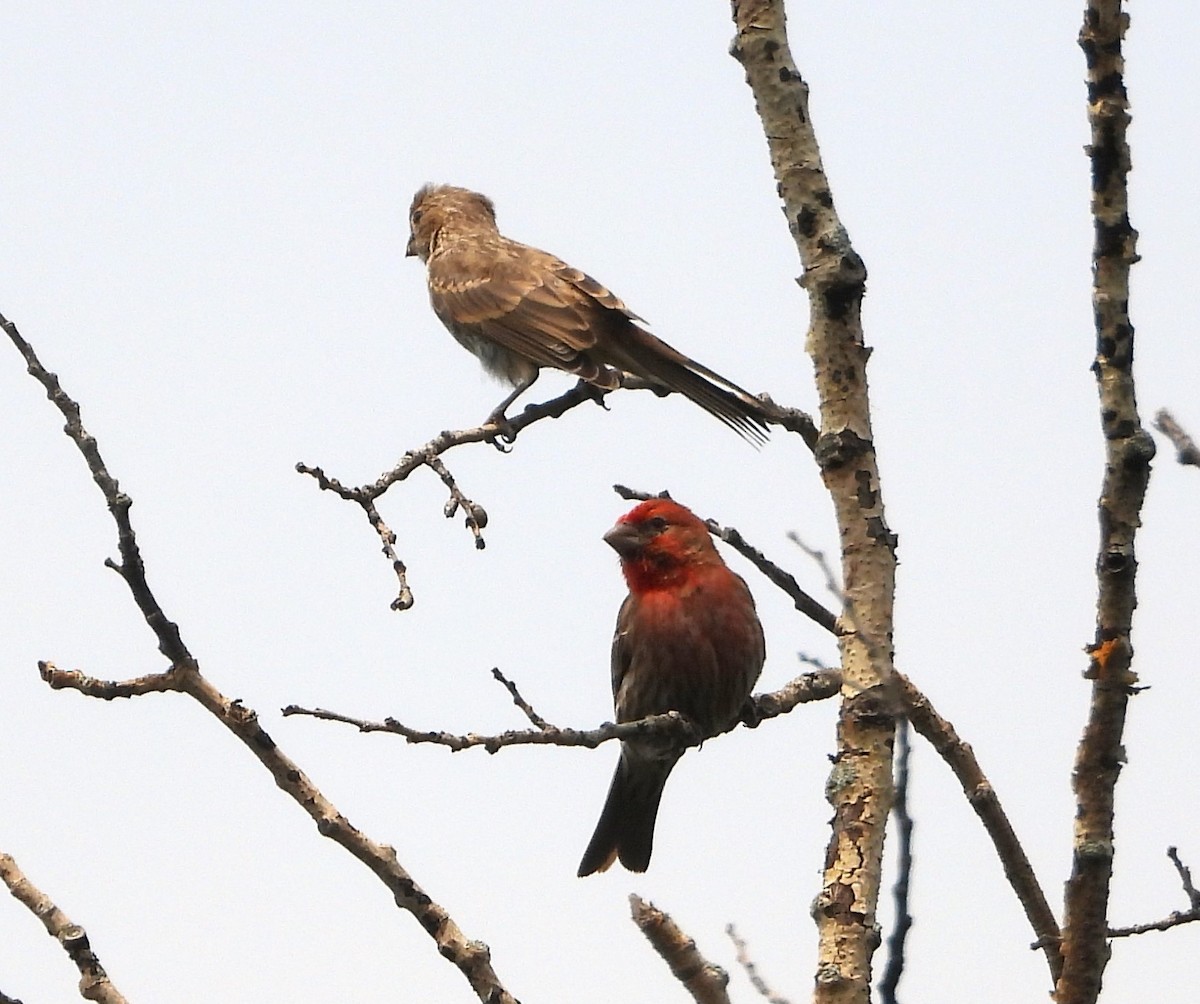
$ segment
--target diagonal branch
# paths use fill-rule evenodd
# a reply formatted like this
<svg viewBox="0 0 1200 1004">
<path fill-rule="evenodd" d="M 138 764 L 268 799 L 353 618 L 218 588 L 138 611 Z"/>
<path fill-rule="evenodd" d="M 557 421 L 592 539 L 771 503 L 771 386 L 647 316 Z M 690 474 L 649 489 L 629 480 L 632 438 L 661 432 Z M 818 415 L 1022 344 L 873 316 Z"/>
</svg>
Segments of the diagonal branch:
<svg viewBox="0 0 1200 1004">
<path fill-rule="evenodd" d="M 803 266 L 802 284 L 809 296 L 810 317 L 806 348 L 813 361 L 820 404 L 820 433 L 814 453 L 835 508 L 840 538 L 845 601 L 839 638 L 844 682 L 837 737 L 836 782 L 829 785 L 834 817 L 822 888 L 813 908 L 819 936 L 819 960 L 814 1000 L 826 1004 L 864 1004 L 869 1000 L 885 829 L 891 805 L 894 718 L 881 695 L 891 683 L 896 538 L 887 525 L 871 427 L 861 309 L 867 272 L 838 216 L 822 162 L 808 104 L 808 90 L 789 51 L 783 0 L 733 0 L 732 11 L 737 30 L 731 52 L 744 67 L 762 125 L 785 214 Z"/>
<path fill-rule="evenodd" d="M 1136 234 L 1129 220 L 1127 180 L 1131 157 L 1125 133 L 1130 120 L 1121 43 L 1129 22 L 1120 0 L 1088 0 L 1079 41 L 1086 57 L 1094 229 L 1092 298 L 1096 333 L 1096 354 L 1093 368 L 1097 381 L 1106 458 L 1099 503 L 1100 533 L 1096 632 L 1088 674 L 1092 687 L 1088 719 L 1077 751 L 1073 776 L 1076 807 L 1071 875 L 1066 885 L 1062 947 L 1063 970 L 1054 995 L 1058 1004 L 1093 1004 L 1099 995 L 1103 972 L 1109 956 L 1107 911 L 1114 850 L 1114 796 L 1124 755 L 1122 740 L 1128 699 L 1133 684 L 1131 626 L 1136 600 L 1135 538 L 1155 448 L 1152 438 L 1142 427 L 1137 408 L 1133 370 L 1134 332 L 1128 309 L 1130 268 L 1136 261 Z"/>
<path fill-rule="evenodd" d="M 741 965 L 754 989 L 770 1004 L 791 1004 L 788 999 L 774 992 L 759 973 L 756 965 L 750 956 L 747 944 L 738 934 L 733 924 L 727 924 L 726 933 L 735 947 L 737 962 Z"/>
<path fill-rule="evenodd" d="M 667 913 L 633 894 L 629 898 L 634 922 L 698 1004 L 731 1004 L 727 992 L 728 974 L 723 968 L 709 962 L 699 951 L 696 945 Z"/>
<path fill-rule="evenodd" d="M 955 773 L 972 808 L 979 817 L 992 841 L 1010 885 L 1016 893 L 1035 934 L 1035 946 L 1045 953 L 1053 981 L 1057 980 L 1063 966 L 1059 950 L 1059 927 L 1042 888 L 991 783 L 984 774 L 969 744 L 961 740 L 951 723 L 938 714 L 929 701 L 903 674 L 896 674 L 901 699 L 907 707 L 909 719 L 915 731 L 926 739 Z"/>
<path fill-rule="evenodd" d="M 109 1004 L 126 1004 L 126 999 L 112 983 L 91 946 L 85 929 L 74 923 L 50 898 L 27 879 L 12 856 L 0 852 L 0 879 L 8 888 L 12 895 L 40 919 L 49 934 L 58 940 L 80 972 L 79 993 L 84 999 Z"/>
<path fill-rule="evenodd" d="M 201 704 L 232 732 L 271 773 L 277 785 L 310 815 L 321 834 L 335 841 L 366 865 L 388 888 L 398 906 L 412 914 L 435 942 L 439 952 L 459 968 L 481 1000 L 494 1004 L 518 1004 L 503 986 L 492 968 L 487 945 L 467 938 L 444 909 L 430 898 L 398 861 L 393 847 L 375 842 L 353 826 L 280 749 L 259 724 L 257 714 L 237 700 L 226 698 L 201 674 L 199 666 L 182 641 L 178 627 L 168 619 L 150 589 L 129 516 L 131 501 L 106 470 L 95 439 L 83 427 L 78 406 L 62 389 L 56 376 L 46 370 L 12 323 L 0 316 L 0 325 L 21 352 L 31 374 L 45 386 L 49 397 L 67 420 L 65 431 L 83 454 L 117 524 L 121 564 L 112 563 L 124 579 L 171 665 L 164 672 L 122 682 L 100 681 L 78 672 L 59 670 L 50 663 L 38 664 L 44 680 L 54 689 L 68 688 L 106 699 L 156 692 L 183 691 Z"/>
</svg>

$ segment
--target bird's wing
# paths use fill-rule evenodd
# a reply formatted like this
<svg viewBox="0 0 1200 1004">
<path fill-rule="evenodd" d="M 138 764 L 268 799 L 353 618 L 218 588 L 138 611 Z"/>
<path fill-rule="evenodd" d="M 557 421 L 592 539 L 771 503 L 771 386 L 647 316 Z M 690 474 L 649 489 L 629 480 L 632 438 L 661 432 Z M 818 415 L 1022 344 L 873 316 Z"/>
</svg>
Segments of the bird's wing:
<svg viewBox="0 0 1200 1004">
<path fill-rule="evenodd" d="M 466 326 L 503 347 L 540 365 L 572 371 L 587 379 L 594 379 L 601 368 L 586 355 L 596 342 L 596 328 L 610 311 L 626 312 L 622 303 L 596 281 L 545 252 L 507 241 L 503 245 L 455 250 L 454 254 L 436 255 L 429 260 L 429 285 L 434 309 L 448 326 Z"/>
<path fill-rule="evenodd" d="M 634 594 L 630 593 L 623 602 L 619 611 L 611 651 L 611 678 L 614 701 L 619 697 L 623 680 L 630 667 L 633 656 L 633 647 L 631 643 L 630 632 L 634 622 L 638 599 Z"/>
</svg>

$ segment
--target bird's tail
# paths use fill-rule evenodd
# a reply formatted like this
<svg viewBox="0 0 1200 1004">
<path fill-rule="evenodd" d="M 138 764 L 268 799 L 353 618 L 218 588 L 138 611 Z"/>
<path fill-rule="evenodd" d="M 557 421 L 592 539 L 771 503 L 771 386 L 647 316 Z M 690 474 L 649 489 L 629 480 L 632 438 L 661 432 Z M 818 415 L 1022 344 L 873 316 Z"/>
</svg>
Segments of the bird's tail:
<svg viewBox="0 0 1200 1004">
<path fill-rule="evenodd" d="M 633 324 L 634 340 L 630 347 L 637 364 L 633 371 L 649 374 L 672 391 L 679 392 L 704 409 L 756 446 L 762 445 L 767 439 L 769 410 L 764 403 L 739 386 L 708 367 L 685 355 L 652 334 Z"/>
<path fill-rule="evenodd" d="M 594 833 L 581 861 L 577 874 L 581 877 L 607 870 L 617 858 L 630 872 L 646 872 L 651 857 L 656 816 L 666 781 L 678 758 L 662 759 L 633 759 L 623 750 L 612 779 L 603 809 Z"/>
</svg>

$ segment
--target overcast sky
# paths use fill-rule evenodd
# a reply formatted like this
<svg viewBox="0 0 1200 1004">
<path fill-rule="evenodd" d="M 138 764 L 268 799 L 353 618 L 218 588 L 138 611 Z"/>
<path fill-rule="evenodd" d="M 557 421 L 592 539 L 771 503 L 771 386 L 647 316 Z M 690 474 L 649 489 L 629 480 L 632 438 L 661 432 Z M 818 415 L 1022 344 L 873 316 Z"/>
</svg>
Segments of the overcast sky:
<svg viewBox="0 0 1200 1004">
<path fill-rule="evenodd" d="M 752 390 L 815 408 L 799 270 L 742 70 L 726 53 L 733 31 L 726 2 L 488 3 L 451 4 L 9 4 L 1 17 L 0 306 L 58 374 L 128 494 L 152 586 L 215 686 L 259 711 L 266 730 L 353 823 L 383 843 L 471 937 L 488 942 L 500 978 L 524 1002 L 683 1001 L 685 996 L 627 918 L 631 891 L 672 913 L 711 959 L 731 969 L 736 1000 L 756 999 L 722 931 L 734 922 L 776 991 L 806 1000 L 816 960 L 809 904 L 818 891 L 831 811 L 822 794 L 834 745 L 832 701 L 710 743 L 685 758 L 667 787 L 650 872 L 574 878 L 599 811 L 617 750 L 518 749 L 458 754 L 277 712 L 291 702 L 452 731 L 500 731 L 523 721 L 488 671 L 498 665 L 552 722 L 587 728 L 611 717 L 607 651 L 624 584 L 602 534 L 627 507 L 609 486 L 662 490 L 741 531 L 824 599 L 821 573 L 785 538 L 789 530 L 836 555 L 831 506 L 803 443 L 780 433 L 759 453 L 686 401 L 628 392 L 527 431 L 507 457 L 482 444 L 449 453 L 447 464 L 491 518 L 484 552 L 442 510 L 444 487 L 425 470 L 383 498 L 417 602 L 407 613 L 388 610 L 396 583 L 362 514 L 293 471 L 301 460 L 354 484 L 370 480 L 442 429 L 476 425 L 503 394 L 429 311 L 420 262 L 404 258 L 409 198 L 427 180 L 488 192 L 509 236 L 551 250 L 609 285 L 666 340 Z M 876 437 L 888 520 L 900 539 L 895 658 L 977 751 L 1058 910 L 1070 862 L 1072 755 L 1087 708 L 1084 646 L 1094 635 L 1096 499 L 1104 462 L 1091 361 L 1089 182 L 1079 4 L 791 4 L 791 33 L 839 211 L 870 272 L 865 310 Z M 190 700 L 175 694 L 106 703 L 44 687 L 37 659 L 115 679 L 163 669 L 154 639 L 105 558 L 116 554 L 114 525 L 57 415 L 14 351 L 0 347 L 0 548 L 4 556 L 0 622 L 0 845 L 87 933 L 117 986 L 133 1001 L 472 1001 L 470 987 L 365 868 L 318 833 L 246 750 Z M 1180 468 L 1161 440 L 1141 531 L 1135 668 L 1151 688 L 1131 702 L 1111 919 L 1146 922 L 1187 906 L 1164 848 L 1200 868 L 1200 771 L 1194 753 L 1197 470 Z M 1191 4 L 1140 5 L 1128 41 L 1134 224 L 1141 233 L 1132 304 L 1143 420 L 1164 405 L 1200 434 L 1196 301 L 1197 24 Z M 981 828 L 946 767 L 918 741 L 913 786 L 917 860 L 905 1000 L 933 1002 L 1044 1000 L 1048 973 Z M 1115 944 L 1106 999 L 1193 1002 L 1200 926 Z M 30 1003 L 72 1000 L 78 973 L 26 909 L 0 896 L 0 991 Z M 774 689 L 802 670 L 797 652 L 834 659 L 832 643 L 736 554 L 725 552 L 756 593 L 769 644 L 761 689 Z M 539 400 L 572 384 L 549 373 L 528 396 Z"/>
</svg>

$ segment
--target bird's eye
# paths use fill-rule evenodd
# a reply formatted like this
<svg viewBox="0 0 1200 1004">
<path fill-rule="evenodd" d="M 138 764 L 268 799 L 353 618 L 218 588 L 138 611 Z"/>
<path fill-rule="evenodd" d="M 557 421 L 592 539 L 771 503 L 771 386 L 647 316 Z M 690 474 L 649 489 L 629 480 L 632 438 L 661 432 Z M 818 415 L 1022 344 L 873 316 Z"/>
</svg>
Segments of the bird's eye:
<svg viewBox="0 0 1200 1004">
<path fill-rule="evenodd" d="M 667 520 L 660 516 L 656 516 L 647 521 L 650 528 L 657 532 L 662 532 L 667 528 L 668 524 Z"/>
<path fill-rule="evenodd" d="M 410 218 L 411 226 L 415 228 L 419 225 L 423 214 L 423 210 L 417 209 L 412 211 Z"/>
</svg>

